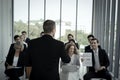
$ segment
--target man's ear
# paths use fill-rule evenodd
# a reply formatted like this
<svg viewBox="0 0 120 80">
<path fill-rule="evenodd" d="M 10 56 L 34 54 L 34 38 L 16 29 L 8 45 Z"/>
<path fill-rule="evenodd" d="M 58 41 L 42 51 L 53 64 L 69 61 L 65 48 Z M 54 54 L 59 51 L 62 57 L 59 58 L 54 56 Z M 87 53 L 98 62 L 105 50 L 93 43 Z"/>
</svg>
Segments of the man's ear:
<svg viewBox="0 0 120 80">
<path fill-rule="evenodd" d="M 54 28 L 53 31 L 54 35 L 56 32 L 56 28 Z"/>
</svg>

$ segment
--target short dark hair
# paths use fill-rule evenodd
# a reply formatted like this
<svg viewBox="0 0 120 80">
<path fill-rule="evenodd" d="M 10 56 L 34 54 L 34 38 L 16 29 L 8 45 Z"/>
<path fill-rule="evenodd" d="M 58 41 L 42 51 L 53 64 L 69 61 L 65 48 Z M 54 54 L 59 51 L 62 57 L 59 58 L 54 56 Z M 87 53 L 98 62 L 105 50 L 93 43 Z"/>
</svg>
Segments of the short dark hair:
<svg viewBox="0 0 120 80">
<path fill-rule="evenodd" d="M 44 33 L 43 30 L 40 34 L 41 37 Z"/>
<path fill-rule="evenodd" d="M 18 37 L 21 37 L 19 35 L 15 35 L 14 38 L 15 41 Z"/>
<path fill-rule="evenodd" d="M 26 31 L 22 31 L 21 33 L 28 33 Z"/>
<path fill-rule="evenodd" d="M 48 33 L 52 32 L 55 27 L 55 21 L 51 20 L 47 20 L 43 23 L 43 27 L 44 33 Z"/>
<path fill-rule="evenodd" d="M 94 39 L 94 35 L 91 34 L 86 37 L 88 38 L 93 37 Z"/>
<path fill-rule="evenodd" d="M 73 38 L 73 35 L 72 34 L 68 34 L 68 36 L 66 37 L 72 36 Z"/>
<path fill-rule="evenodd" d="M 75 43 L 75 40 L 74 39 L 70 39 L 69 42 L 71 42 L 71 41 Z"/>
<path fill-rule="evenodd" d="M 100 41 L 96 38 L 92 38 L 94 39 L 91 39 L 91 41 L 96 40 L 98 44 L 99 42 Z"/>
</svg>

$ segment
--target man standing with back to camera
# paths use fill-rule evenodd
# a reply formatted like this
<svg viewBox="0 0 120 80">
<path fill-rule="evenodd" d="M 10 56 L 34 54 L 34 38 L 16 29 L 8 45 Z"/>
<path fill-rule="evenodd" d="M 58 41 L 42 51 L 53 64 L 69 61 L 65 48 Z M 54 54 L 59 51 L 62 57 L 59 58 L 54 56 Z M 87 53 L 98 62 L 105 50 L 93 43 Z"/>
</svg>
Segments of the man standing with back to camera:
<svg viewBox="0 0 120 80">
<path fill-rule="evenodd" d="M 56 30 L 56 26 L 54 21 L 50 20 L 46 20 L 43 25 L 44 35 L 42 37 L 31 40 L 28 44 L 28 49 L 27 51 L 25 64 L 26 68 L 26 74 L 28 75 L 26 75 L 29 79 L 30 80 L 60 80 L 59 77 L 59 68 L 58 70 L 59 62 L 60 57 L 61 59 L 64 63 L 68 63 L 70 62 L 70 58 L 65 52 L 64 47 L 64 43 L 60 41 L 56 40 L 53 38 L 55 34 Z"/>
</svg>

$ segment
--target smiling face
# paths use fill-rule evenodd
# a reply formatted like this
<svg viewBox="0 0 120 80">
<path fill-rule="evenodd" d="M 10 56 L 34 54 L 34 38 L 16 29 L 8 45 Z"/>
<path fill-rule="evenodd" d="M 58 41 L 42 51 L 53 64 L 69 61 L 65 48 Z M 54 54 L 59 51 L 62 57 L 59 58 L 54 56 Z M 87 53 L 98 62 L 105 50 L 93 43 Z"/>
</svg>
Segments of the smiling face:
<svg viewBox="0 0 120 80">
<path fill-rule="evenodd" d="M 68 36 L 68 41 L 74 38 L 73 37 L 73 36 Z"/>
<path fill-rule="evenodd" d="M 88 40 L 90 44 L 91 42 L 91 41 L 93 38 L 94 37 L 89 37 Z"/>
<path fill-rule="evenodd" d="M 93 50 L 96 50 L 97 49 L 99 44 L 97 40 L 91 40 L 91 45 Z"/>
<path fill-rule="evenodd" d="M 27 33 L 22 33 L 22 35 L 24 39 L 25 40 Z"/>
<path fill-rule="evenodd" d="M 70 54 L 74 54 L 75 47 L 74 46 L 70 46 L 69 51 Z"/>
<path fill-rule="evenodd" d="M 22 41 L 24 41 L 24 36 L 22 34 L 20 37 L 21 42 Z"/>
<path fill-rule="evenodd" d="M 17 37 L 15 40 L 16 44 L 18 42 L 20 42 L 20 37 Z"/>
</svg>

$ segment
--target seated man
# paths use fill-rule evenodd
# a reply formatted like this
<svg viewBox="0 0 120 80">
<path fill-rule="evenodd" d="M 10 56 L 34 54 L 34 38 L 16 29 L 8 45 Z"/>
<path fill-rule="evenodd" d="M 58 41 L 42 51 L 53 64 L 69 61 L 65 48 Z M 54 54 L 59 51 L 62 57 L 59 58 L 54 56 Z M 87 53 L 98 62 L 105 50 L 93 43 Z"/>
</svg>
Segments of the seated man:
<svg viewBox="0 0 120 80">
<path fill-rule="evenodd" d="M 74 42 L 78 50 L 79 48 L 79 44 L 74 40 L 74 36 L 72 34 L 68 34 L 67 36 L 68 40 L 69 41 L 65 43 L 65 47 L 66 45 L 67 44 L 71 42 L 71 41 Z"/>
<path fill-rule="evenodd" d="M 98 48 L 99 42 L 96 38 L 92 38 L 94 39 L 91 39 L 91 46 L 92 48 L 89 52 L 93 53 L 92 54 L 92 65 L 93 66 L 89 67 L 89 71 L 85 74 L 83 78 L 85 79 L 83 80 L 91 80 L 93 78 L 103 78 L 108 80 L 112 80 L 111 74 L 110 76 L 108 69 L 107 71 L 107 68 L 109 65 L 110 64 L 107 54 L 104 49 Z"/>
<path fill-rule="evenodd" d="M 92 49 L 91 44 L 91 39 L 95 38 L 94 35 L 91 34 L 87 36 L 87 37 L 89 44 L 90 45 L 85 46 L 85 52 L 90 52 L 88 51 Z M 98 44 L 98 48 L 101 48 L 100 44 L 99 46 Z"/>
<path fill-rule="evenodd" d="M 85 52 L 89 52 L 89 49 L 90 51 L 92 47 L 91 46 L 91 39 L 95 38 L 94 37 L 93 35 L 88 35 L 87 37 L 89 44 L 90 45 L 85 46 Z"/>
</svg>

